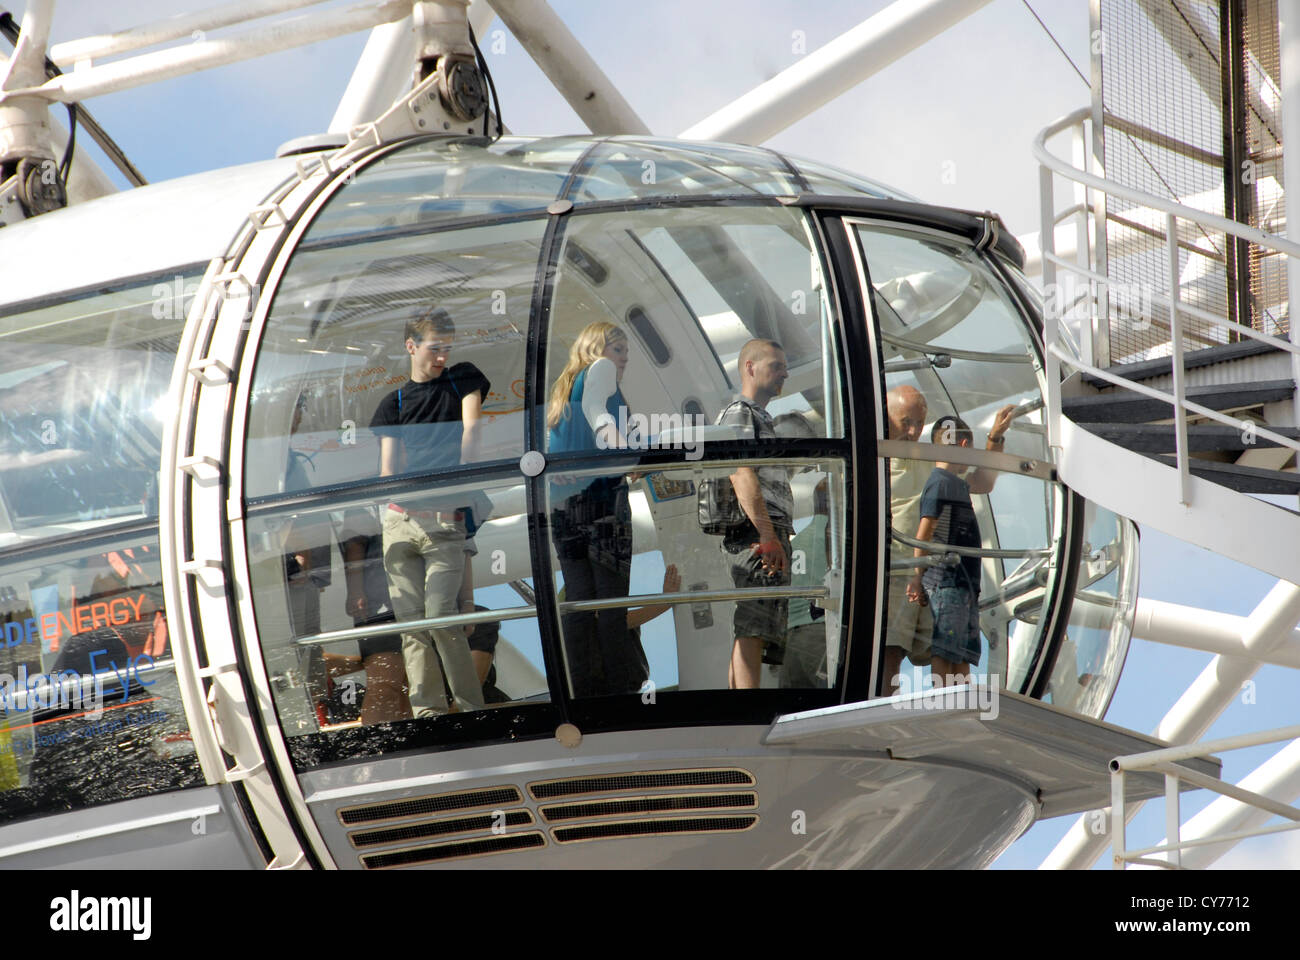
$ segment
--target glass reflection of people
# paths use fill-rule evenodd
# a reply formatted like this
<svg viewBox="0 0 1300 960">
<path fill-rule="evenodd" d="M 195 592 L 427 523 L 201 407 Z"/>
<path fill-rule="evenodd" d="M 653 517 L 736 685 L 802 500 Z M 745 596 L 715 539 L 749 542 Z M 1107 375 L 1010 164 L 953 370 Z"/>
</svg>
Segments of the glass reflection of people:
<svg viewBox="0 0 1300 960">
<path fill-rule="evenodd" d="M 934 566 L 914 574 L 907 586 L 908 600 L 918 604 L 923 596 L 929 601 L 933 619 L 931 676 L 936 687 L 964 682 L 981 655 L 979 601 L 981 582 L 981 559 L 977 556 L 961 556 L 956 566 Z M 991 493 L 996 481 L 996 472 L 981 468 L 964 479 L 968 466 L 939 460 L 935 464 L 923 490 L 919 508 L 920 520 L 914 537 L 918 540 L 959 547 L 979 549 L 983 541 L 970 495 Z M 949 415 L 936 420 L 931 431 L 931 443 L 968 448 L 973 442 L 973 431 L 961 418 Z M 999 410 L 989 437 L 989 447 L 1001 447 L 1015 407 L 1007 406 Z M 924 548 L 916 547 L 914 557 L 930 555 Z"/>
<path fill-rule="evenodd" d="M 906 656 L 914 666 L 927 666 L 931 661 L 930 639 L 932 625 L 928 602 L 922 594 L 918 602 L 909 602 L 906 589 L 915 569 L 906 566 L 913 558 L 914 550 L 891 537 L 887 604 L 886 645 L 884 663 L 884 675 L 891 695 L 897 693 L 902 660 Z M 932 463 L 892 457 L 889 461 L 891 526 L 900 533 L 909 536 L 917 529 L 921 494 L 933 467 Z M 887 439 L 914 442 L 920 438 L 927 416 L 927 401 L 918 389 L 909 385 L 899 385 L 886 394 Z"/>
<path fill-rule="evenodd" d="M 731 483 L 746 520 L 725 532 L 722 548 L 730 558 L 733 583 L 737 588 L 787 586 L 790 582 L 790 541 L 793 531 L 793 498 L 785 466 L 741 468 L 731 475 Z M 773 417 L 765 410 L 768 403 L 780 394 L 788 373 L 784 349 L 774 340 L 754 339 L 743 345 L 738 358 L 742 395 L 722 410 L 716 423 L 737 428 L 741 435 L 758 440 L 776 438 Z M 756 599 L 737 601 L 734 617 L 734 638 L 729 670 L 730 689 L 757 688 L 760 684 L 761 661 L 766 644 L 783 645 L 787 624 L 788 604 L 785 599 Z"/>
<path fill-rule="evenodd" d="M 434 307 L 405 326 L 405 348 L 410 357 L 410 379 L 381 400 L 370 425 L 380 439 L 380 476 L 451 468 L 477 459 L 482 404 L 489 392 L 489 380 L 470 362 L 448 365 L 456 327 L 445 309 Z M 473 611 L 472 569 L 465 547 L 468 536 L 466 507 L 454 497 L 424 494 L 387 505 L 383 518 L 383 556 L 394 613 L 399 621 L 447 616 Z M 482 696 L 464 629 L 436 628 L 401 635 L 411 708 L 417 718 L 448 713 L 447 689 L 460 712 L 482 709 Z"/>
<path fill-rule="evenodd" d="M 554 483 L 552 519 L 554 541 L 569 602 L 628 595 L 632 548 L 631 510 L 624 476 Z M 598 321 L 585 326 L 573 344 L 565 366 L 552 389 L 547 411 L 548 449 L 552 454 L 628 447 L 628 438 L 620 432 L 620 409 L 626 424 L 626 403 L 619 387 L 630 355 L 627 334 L 613 323 Z M 626 608 L 565 613 L 562 619 L 566 654 L 574 696 L 595 696 L 637 692 L 648 678 L 647 661 L 638 639 L 629 634 Z"/>
<path fill-rule="evenodd" d="M 780 687 L 785 688 L 826 688 L 828 684 L 828 655 L 825 614 L 814 599 L 796 597 L 790 599 L 785 652 L 780 675 Z M 830 562 L 829 481 L 823 478 L 814 490 L 814 514 L 807 526 L 795 535 L 791 543 L 792 557 L 803 557 L 802 572 L 791 574 L 791 586 L 821 586 L 825 584 Z"/>
</svg>

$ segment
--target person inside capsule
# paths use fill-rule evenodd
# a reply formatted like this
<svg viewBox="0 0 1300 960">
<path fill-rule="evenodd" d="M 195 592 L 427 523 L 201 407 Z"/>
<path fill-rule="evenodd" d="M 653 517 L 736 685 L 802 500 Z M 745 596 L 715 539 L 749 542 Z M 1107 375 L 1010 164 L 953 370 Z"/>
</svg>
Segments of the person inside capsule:
<svg viewBox="0 0 1300 960">
<path fill-rule="evenodd" d="M 568 602 L 628 595 L 632 550 L 632 518 L 626 477 L 619 476 L 554 482 L 551 487 L 553 536 Z M 548 450 L 554 454 L 629 447 L 629 438 L 620 432 L 619 424 L 631 421 L 620 386 L 629 356 L 627 333 L 613 323 L 598 320 L 583 328 L 572 345 L 566 363 L 551 391 L 547 410 Z M 639 640 L 628 631 L 628 609 L 613 609 L 566 613 L 562 618 L 565 648 L 574 696 L 598 696 L 637 692 L 649 677 L 648 662 Z"/>
<path fill-rule="evenodd" d="M 410 378 L 380 401 L 370 425 L 380 440 L 380 476 L 433 472 L 476 460 L 482 404 L 491 386 L 479 368 L 468 362 L 447 366 L 456 329 L 447 310 L 434 306 L 405 326 L 405 348 L 410 357 Z M 382 520 L 383 560 L 394 614 L 398 621 L 440 617 L 473 612 L 472 543 L 466 519 L 471 510 L 461 497 L 420 493 L 386 505 Z M 443 627 L 401 635 L 411 709 L 417 719 L 451 712 L 447 691 L 460 712 L 483 709 L 483 696 L 464 629 Z"/>
<path fill-rule="evenodd" d="M 788 586 L 790 582 L 790 542 L 793 535 L 793 497 L 786 467 L 774 466 L 757 468 L 741 467 L 729 477 L 744 519 L 726 529 L 721 548 L 730 561 L 733 584 L 738 588 Z M 773 417 L 765 410 L 769 402 L 779 396 L 788 374 L 784 348 L 774 340 L 752 339 L 743 346 L 738 357 L 742 395 L 720 411 L 716 424 L 736 428 L 740 436 L 759 440 L 777 438 Z M 784 647 L 789 603 L 784 599 L 765 598 L 737 601 L 733 622 L 733 643 L 728 679 L 730 689 L 754 689 L 760 687 L 762 658 L 766 645 Z"/>
</svg>

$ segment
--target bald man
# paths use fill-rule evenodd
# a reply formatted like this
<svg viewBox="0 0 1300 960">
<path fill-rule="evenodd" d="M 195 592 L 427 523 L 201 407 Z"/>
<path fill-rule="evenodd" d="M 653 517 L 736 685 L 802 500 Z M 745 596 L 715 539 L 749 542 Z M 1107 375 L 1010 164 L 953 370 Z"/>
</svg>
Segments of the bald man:
<svg viewBox="0 0 1300 960">
<path fill-rule="evenodd" d="M 889 695 L 896 693 L 899 686 L 898 675 L 905 655 L 915 666 L 930 664 L 932 624 L 930 612 L 924 603 L 908 602 L 907 587 L 915 569 L 892 569 L 894 562 L 914 560 L 914 550 L 891 538 L 889 555 L 892 568 L 888 578 L 888 613 L 884 670 L 885 682 Z M 907 536 L 913 536 L 918 527 L 921 495 L 934 465 L 928 462 L 890 458 L 890 490 L 891 524 L 893 529 Z M 927 419 L 927 403 L 920 391 L 909 385 L 900 385 L 887 392 L 887 438 L 893 440 L 918 441 Z"/>
</svg>

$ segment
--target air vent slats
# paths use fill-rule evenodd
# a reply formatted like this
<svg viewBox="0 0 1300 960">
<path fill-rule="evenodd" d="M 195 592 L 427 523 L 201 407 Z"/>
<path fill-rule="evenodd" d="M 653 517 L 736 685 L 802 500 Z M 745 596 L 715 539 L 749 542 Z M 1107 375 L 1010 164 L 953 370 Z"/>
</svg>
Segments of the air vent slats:
<svg viewBox="0 0 1300 960">
<path fill-rule="evenodd" d="M 501 807 L 521 803 L 523 798 L 519 790 L 512 786 L 404 799 L 341 809 L 337 812 L 340 822 L 346 826 L 429 815 L 439 813 L 486 807 Z"/>
<path fill-rule="evenodd" d="M 731 809 L 754 809 L 757 805 L 757 796 L 753 793 L 729 793 L 725 794 L 668 795 L 591 801 L 587 802 L 546 806 L 541 809 L 542 817 L 549 822 L 644 813 L 676 812 L 698 810 Z"/>
<path fill-rule="evenodd" d="M 578 826 L 555 827 L 551 832 L 558 843 L 580 842 L 589 840 L 744 831 L 752 827 L 758 821 L 758 816 L 710 817 L 618 821 Z"/>
<path fill-rule="evenodd" d="M 534 798 L 540 800 L 587 794 L 676 787 L 753 786 L 755 781 L 751 774 L 741 769 L 700 770 L 696 769 L 606 775 L 537 782 L 529 785 L 528 789 Z"/>
<path fill-rule="evenodd" d="M 442 844 L 430 845 L 395 851 L 365 855 L 360 858 L 365 869 L 380 869 L 444 861 L 454 859 L 483 856 L 545 846 L 546 840 L 540 832 L 527 833 L 475 839 Z"/>
<path fill-rule="evenodd" d="M 376 830 L 355 831 L 349 835 L 353 846 L 357 848 L 464 833 L 520 826 L 531 825 L 534 821 L 532 814 L 525 809 L 506 812 L 502 810 L 503 816 L 498 816 L 495 812 L 474 816 L 416 823 Z"/>
</svg>

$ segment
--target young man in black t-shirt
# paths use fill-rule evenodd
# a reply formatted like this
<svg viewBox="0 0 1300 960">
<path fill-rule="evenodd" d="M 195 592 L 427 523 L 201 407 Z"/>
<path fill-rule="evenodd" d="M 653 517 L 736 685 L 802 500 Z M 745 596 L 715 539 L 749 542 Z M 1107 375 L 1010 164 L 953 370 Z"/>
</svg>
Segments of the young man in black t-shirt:
<svg viewBox="0 0 1300 960">
<path fill-rule="evenodd" d="M 447 364 L 456 329 L 449 315 L 442 308 L 434 308 L 405 326 L 405 347 L 411 358 L 410 380 L 381 400 L 370 425 L 380 439 L 380 476 L 447 469 L 477 459 L 482 404 L 489 391 L 489 382 L 473 363 Z M 383 514 L 384 565 L 394 614 L 399 622 L 474 612 L 470 555 L 475 551 L 466 528 L 466 509 L 454 498 L 431 495 L 388 504 Z M 449 712 L 443 677 L 460 712 L 482 709 L 483 698 L 464 630 L 444 628 L 401 635 L 412 712 L 417 718 Z"/>
</svg>

